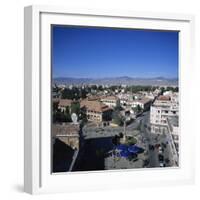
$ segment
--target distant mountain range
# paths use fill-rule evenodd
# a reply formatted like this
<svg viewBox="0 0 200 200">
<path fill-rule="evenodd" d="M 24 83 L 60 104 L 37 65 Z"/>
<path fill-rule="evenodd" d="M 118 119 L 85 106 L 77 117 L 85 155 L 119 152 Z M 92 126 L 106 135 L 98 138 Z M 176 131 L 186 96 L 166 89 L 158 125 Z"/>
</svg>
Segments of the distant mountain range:
<svg viewBox="0 0 200 200">
<path fill-rule="evenodd" d="M 162 77 L 148 78 L 144 78 L 123 76 L 121 77 L 102 78 L 81 78 L 65 77 L 61 77 L 53 78 L 53 83 L 56 84 L 61 84 L 72 85 L 70 84 L 77 85 L 89 84 L 108 85 L 144 85 L 163 86 L 178 86 L 178 78 L 168 78 Z"/>
</svg>

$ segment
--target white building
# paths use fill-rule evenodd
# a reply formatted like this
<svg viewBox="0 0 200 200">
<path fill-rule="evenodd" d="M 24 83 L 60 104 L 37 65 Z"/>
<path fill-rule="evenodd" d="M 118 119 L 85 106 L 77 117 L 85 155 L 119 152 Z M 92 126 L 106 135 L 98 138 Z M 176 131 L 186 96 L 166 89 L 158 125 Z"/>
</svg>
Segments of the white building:
<svg viewBox="0 0 200 200">
<path fill-rule="evenodd" d="M 138 99 L 142 98 L 140 94 L 140 97 L 139 94 L 125 93 L 120 93 L 116 96 L 118 97 L 120 101 L 120 105 L 124 108 L 126 108 L 126 106 L 131 106 L 132 103 L 130 102 L 133 102 L 135 100 L 140 100 Z"/>
<path fill-rule="evenodd" d="M 159 96 L 155 101 L 151 107 L 150 111 L 150 115 L 151 131 L 153 133 L 162 134 L 163 132 L 167 127 L 168 121 L 167 123 L 167 118 L 173 116 L 178 116 L 179 112 L 178 107 L 178 102 L 172 100 L 170 96 Z"/>
<path fill-rule="evenodd" d="M 113 108 L 120 105 L 120 102 L 118 97 L 114 96 L 106 96 L 101 98 L 101 102 L 111 108 Z"/>
<path fill-rule="evenodd" d="M 171 96 L 171 101 L 177 103 L 178 105 L 179 101 L 179 96 L 178 92 L 174 92 Z"/>
<path fill-rule="evenodd" d="M 122 100 L 132 100 L 133 99 L 133 95 L 127 92 L 128 93 L 121 93 L 117 94 L 117 96 L 120 100 L 124 99 Z"/>
<path fill-rule="evenodd" d="M 129 101 L 128 100 L 127 105 L 129 105 L 133 108 L 134 108 L 138 106 L 139 106 L 144 110 L 150 109 L 149 108 L 151 104 L 151 100 L 147 98 L 143 98 L 141 99 Z"/>
<path fill-rule="evenodd" d="M 173 92 L 171 91 L 167 91 L 163 92 L 163 95 L 166 96 L 172 96 L 173 94 Z"/>
<path fill-rule="evenodd" d="M 156 88 L 153 92 L 154 96 L 158 96 L 161 92 L 161 90 L 157 88 L 157 90 Z"/>
</svg>

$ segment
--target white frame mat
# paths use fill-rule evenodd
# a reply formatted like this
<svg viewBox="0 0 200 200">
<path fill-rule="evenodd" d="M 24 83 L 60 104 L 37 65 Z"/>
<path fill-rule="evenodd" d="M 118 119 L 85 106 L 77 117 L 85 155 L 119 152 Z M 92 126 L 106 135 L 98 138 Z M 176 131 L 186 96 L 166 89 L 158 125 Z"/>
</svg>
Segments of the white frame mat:
<svg viewBox="0 0 200 200">
<path fill-rule="evenodd" d="M 38 193 L 71 192 L 86 191 L 100 189 L 110 189 L 131 188 L 145 186 L 167 185 L 191 183 L 194 181 L 194 131 L 189 124 L 192 120 L 192 98 L 189 94 L 193 85 L 194 69 L 193 59 L 194 49 L 194 17 L 189 15 L 125 11 L 74 9 L 52 6 L 30 6 L 25 8 L 25 44 L 24 48 L 25 58 L 25 118 L 24 143 L 25 151 L 24 155 L 25 163 L 25 172 L 24 184 L 25 192 L 34 194 Z M 51 123 L 50 100 L 51 84 L 51 24 L 92 26 L 115 27 L 145 29 L 168 30 L 173 30 L 180 31 L 179 36 L 179 76 L 180 98 L 180 130 L 181 134 L 180 155 L 180 167 L 168 169 L 159 168 L 151 169 L 142 169 L 107 171 L 65 173 L 51 174 L 51 135 L 50 131 Z"/>
</svg>

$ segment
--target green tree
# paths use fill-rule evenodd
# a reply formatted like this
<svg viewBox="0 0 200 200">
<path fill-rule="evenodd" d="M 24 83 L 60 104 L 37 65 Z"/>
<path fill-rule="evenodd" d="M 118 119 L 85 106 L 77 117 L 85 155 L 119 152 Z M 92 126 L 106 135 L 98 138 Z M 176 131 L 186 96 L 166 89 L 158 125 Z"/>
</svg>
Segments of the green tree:
<svg viewBox="0 0 200 200">
<path fill-rule="evenodd" d="M 165 88 L 163 87 L 160 88 L 161 92 L 161 94 L 162 96 L 165 91 Z"/>
<path fill-rule="evenodd" d="M 70 88 L 66 88 L 62 91 L 62 95 L 61 95 L 63 99 L 72 99 L 73 100 L 74 99 L 74 95 L 73 90 L 69 89 Z"/>
<path fill-rule="evenodd" d="M 66 121 L 67 122 L 71 122 L 72 121 L 71 118 L 70 110 L 69 106 L 66 106 L 65 112 L 64 113 Z"/>
<path fill-rule="evenodd" d="M 137 139 L 134 137 L 128 137 L 126 142 L 128 143 L 126 144 L 133 145 L 137 143 Z"/>
<path fill-rule="evenodd" d="M 97 90 L 97 86 L 95 85 L 91 85 L 91 89 L 93 90 Z"/>
<path fill-rule="evenodd" d="M 137 109 L 138 113 L 142 111 L 142 107 L 139 105 L 137 105 Z"/>
<path fill-rule="evenodd" d="M 111 85 L 109 89 L 113 91 L 114 91 L 119 88 L 117 87 L 119 86 L 113 85 L 112 87 Z"/>
<path fill-rule="evenodd" d="M 175 87 L 174 90 L 174 92 L 179 92 L 179 88 L 177 87 Z"/>
<path fill-rule="evenodd" d="M 72 103 L 71 106 L 71 113 L 76 113 L 78 117 L 80 113 L 80 103 L 76 102 L 78 103 Z"/>
<path fill-rule="evenodd" d="M 83 98 L 82 99 L 86 98 L 88 93 L 85 89 L 81 89 L 80 93 L 79 98 Z"/>
<path fill-rule="evenodd" d="M 139 113 L 143 110 L 141 106 L 139 105 L 137 105 L 137 106 L 133 108 L 134 112 Z"/>
<path fill-rule="evenodd" d="M 58 112 L 54 112 L 53 115 L 53 122 L 66 122 L 67 121 L 64 113 L 59 111 Z"/>
<path fill-rule="evenodd" d="M 103 88 L 101 84 L 99 87 L 98 85 L 98 90 L 101 91 L 103 91 Z"/>
<path fill-rule="evenodd" d="M 53 112 L 57 111 L 58 109 L 58 104 L 60 103 L 56 102 L 53 102 Z"/>
</svg>

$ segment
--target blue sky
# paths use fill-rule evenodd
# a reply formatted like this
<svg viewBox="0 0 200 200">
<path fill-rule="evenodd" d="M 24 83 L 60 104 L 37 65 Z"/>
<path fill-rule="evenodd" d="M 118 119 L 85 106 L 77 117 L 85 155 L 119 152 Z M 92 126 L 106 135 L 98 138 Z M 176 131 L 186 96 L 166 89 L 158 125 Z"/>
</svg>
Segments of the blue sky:
<svg viewBox="0 0 200 200">
<path fill-rule="evenodd" d="M 119 29 L 107 28 L 87 27 L 65 26 L 52 26 L 52 65 L 53 77 L 61 77 L 94 78 L 127 76 L 134 77 L 156 77 L 161 76 L 171 78 L 178 77 L 178 32 L 166 31 L 135 30 L 133 29 Z"/>
</svg>

